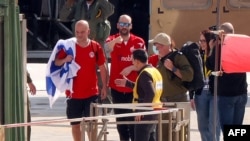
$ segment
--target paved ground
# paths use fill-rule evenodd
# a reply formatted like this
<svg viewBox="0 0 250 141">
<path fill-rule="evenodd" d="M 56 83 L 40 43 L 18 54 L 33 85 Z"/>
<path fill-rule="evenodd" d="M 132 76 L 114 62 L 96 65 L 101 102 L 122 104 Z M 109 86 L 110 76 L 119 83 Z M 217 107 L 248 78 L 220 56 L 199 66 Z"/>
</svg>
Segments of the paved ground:
<svg viewBox="0 0 250 141">
<path fill-rule="evenodd" d="M 33 79 L 34 84 L 37 86 L 37 95 L 33 96 L 29 95 L 31 104 L 32 121 L 40 121 L 57 119 L 61 119 L 65 118 L 65 99 L 63 95 L 57 100 L 52 109 L 49 108 L 49 102 L 45 90 L 45 80 L 44 82 L 46 65 L 44 64 L 39 64 L 29 63 L 27 66 L 30 73 Z M 73 141 L 71 137 L 71 129 L 68 122 L 63 123 L 55 123 L 47 125 L 36 126 L 32 126 L 32 132 L 31 141 L 60 141 Z M 197 128 L 196 115 L 195 111 L 191 111 L 190 118 L 191 122 L 190 123 L 191 128 L 190 129 L 190 141 L 201 141 L 199 133 Z M 115 125 L 109 125 L 108 128 L 109 133 L 108 136 L 108 141 L 119 141 L 118 136 Z M 250 124 L 250 98 L 249 98 L 246 110 L 246 116 L 245 114 L 244 124 Z M 250 74 L 248 78 L 250 81 Z M 110 119 L 113 120 L 115 119 Z"/>
</svg>

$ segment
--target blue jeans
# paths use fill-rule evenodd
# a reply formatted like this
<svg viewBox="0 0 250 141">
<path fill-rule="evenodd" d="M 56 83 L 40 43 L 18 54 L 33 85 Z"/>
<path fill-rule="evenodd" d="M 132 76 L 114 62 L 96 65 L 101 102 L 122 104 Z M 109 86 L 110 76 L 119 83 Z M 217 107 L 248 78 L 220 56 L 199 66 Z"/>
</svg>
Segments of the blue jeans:
<svg viewBox="0 0 250 141">
<path fill-rule="evenodd" d="M 241 125 L 243 122 L 245 111 L 245 107 L 248 99 L 247 94 L 241 94 L 243 95 L 235 96 L 218 96 L 218 104 L 219 112 L 221 127 L 222 131 L 224 130 L 223 125 Z"/>
<path fill-rule="evenodd" d="M 198 127 L 201 137 L 202 141 L 213 141 L 214 139 L 214 100 L 214 96 L 209 92 L 208 88 L 204 88 L 202 91 L 201 95 L 195 95 L 194 101 L 195 100 L 196 109 L 197 117 Z M 216 126 L 215 137 L 217 141 L 219 141 L 220 137 L 220 130 L 218 114 L 217 114 L 216 119 Z M 218 109 L 217 112 L 218 113 Z"/>
</svg>

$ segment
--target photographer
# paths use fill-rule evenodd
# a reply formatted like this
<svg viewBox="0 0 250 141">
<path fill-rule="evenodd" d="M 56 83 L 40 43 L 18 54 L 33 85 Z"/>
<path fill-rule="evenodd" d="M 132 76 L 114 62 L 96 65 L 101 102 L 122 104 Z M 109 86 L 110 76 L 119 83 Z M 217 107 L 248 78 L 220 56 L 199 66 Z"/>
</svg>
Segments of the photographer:
<svg viewBox="0 0 250 141">
<path fill-rule="evenodd" d="M 208 56 L 206 64 L 207 68 L 213 71 L 219 71 L 221 72 L 220 76 L 215 77 L 218 77 L 217 91 L 218 99 L 218 108 L 220 123 L 222 131 L 224 131 L 224 125 L 241 125 L 243 122 L 245 112 L 245 108 L 247 101 L 247 86 L 248 86 L 246 77 L 246 73 L 226 73 L 221 71 L 224 71 L 220 69 L 220 61 L 221 45 L 215 46 L 215 42 L 210 43 L 214 45 L 210 48 L 211 52 L 210 56 Z M 225 23 L 224 23 L 220 26 L 220 30 L 224 30 L 224 34 L 234 34 L 234 28 L 232 24 L 228 22 Z M 214 94 L 215 94 L 214 89 L 214 78 L 215 76 L 211 75 L 210 74 L 209 81 L 210 91 Z M 215 60 L 215 56 L 217 49 L 219 55 L 218 60 Z M 215 61 L 217 61 L 219 67 L 215 69 Z"/>
</svg>

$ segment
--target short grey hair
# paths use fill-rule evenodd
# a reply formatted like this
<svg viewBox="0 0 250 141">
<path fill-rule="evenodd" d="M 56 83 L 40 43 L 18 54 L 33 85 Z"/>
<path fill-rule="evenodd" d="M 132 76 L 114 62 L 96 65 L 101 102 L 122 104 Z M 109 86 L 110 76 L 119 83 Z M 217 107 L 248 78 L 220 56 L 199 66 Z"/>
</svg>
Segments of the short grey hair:
<svg viewBox="0 0 250 141">
<path fill-rule="evenodd" d="M 224 23 L 220 26 L 221 31 L 222 30 L 224 30 L 225 33 L 230 33 L 234 34 L 234 28 L 232 24 L 228 22 L 226 22 Z"/>
</svg>

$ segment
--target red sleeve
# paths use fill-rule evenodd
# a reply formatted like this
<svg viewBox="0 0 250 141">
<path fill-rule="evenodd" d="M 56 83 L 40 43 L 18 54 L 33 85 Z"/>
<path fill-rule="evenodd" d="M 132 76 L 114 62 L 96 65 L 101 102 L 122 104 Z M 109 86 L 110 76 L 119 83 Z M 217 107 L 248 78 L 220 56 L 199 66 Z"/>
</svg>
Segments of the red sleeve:
<svg viewBox="0 0 250 141">
<path fill-rule="evenodd" d="M 58 59 L 62 59 L 66 57 L 67 56 L 66 52 L 62 49 L 57 53 L 56 58 Z"/>
<path fill-rule="evenodd" d="M 158 55 L 153 54 L 155 55 L 150 56 L 148 62 L 150 64 L 155 67 L 157 66 L 159 59 Z"/>
<path fill-rule="evenodd" d="M 107 38 L 105 42 L 107 43 L 113 40 L 120 35 L 118 34 L 114 34 L 116 35 L 111 35 Z"/>
</svg>

